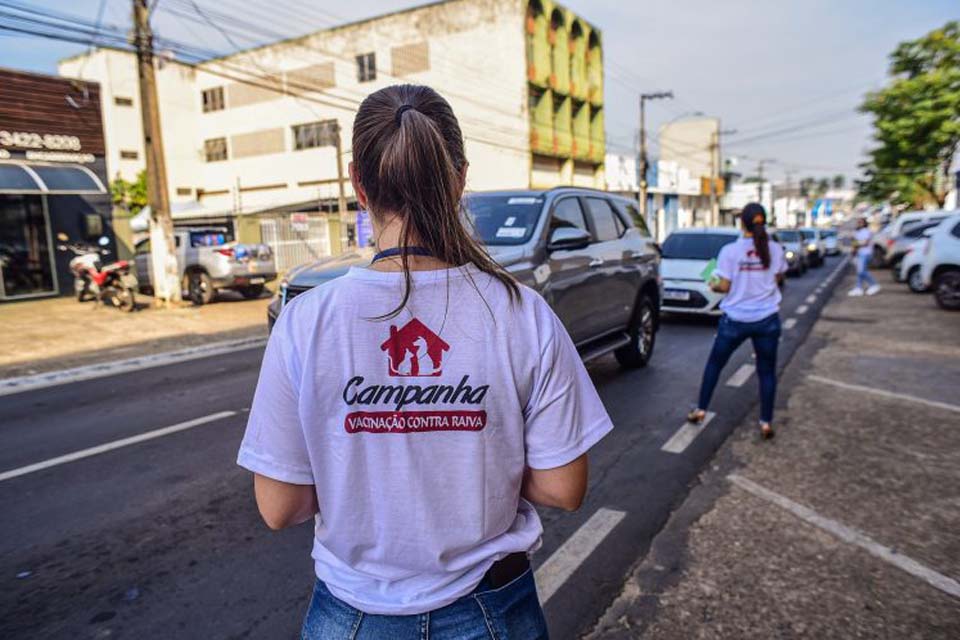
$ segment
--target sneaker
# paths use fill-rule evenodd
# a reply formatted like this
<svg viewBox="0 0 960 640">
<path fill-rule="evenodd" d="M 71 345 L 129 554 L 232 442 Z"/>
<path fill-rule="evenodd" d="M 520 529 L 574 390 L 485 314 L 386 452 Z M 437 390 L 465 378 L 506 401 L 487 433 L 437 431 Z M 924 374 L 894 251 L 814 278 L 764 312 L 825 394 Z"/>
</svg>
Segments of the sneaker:
<svg viewBox="0 0 960 640">
<path fill-rule="evenodd" d="M 855 297 L 861 296 L 864 295 L 862 289 L 858 287 L 852 289 L 848 292 L 848 296 Z"/>
<path fill-rule="evenodd" d="M 874 284 L 869 287 L 866 291 L 866 295 L 871 296 L 877 294 L 881 289 L 880 285 Z"/>
</svg>

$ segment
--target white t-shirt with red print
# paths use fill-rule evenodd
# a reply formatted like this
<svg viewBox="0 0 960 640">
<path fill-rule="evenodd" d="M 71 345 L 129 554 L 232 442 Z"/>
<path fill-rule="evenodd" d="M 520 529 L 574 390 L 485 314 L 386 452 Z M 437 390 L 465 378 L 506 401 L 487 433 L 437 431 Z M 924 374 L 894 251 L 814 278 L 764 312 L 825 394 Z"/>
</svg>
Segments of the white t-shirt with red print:
<svg viewBox="0 0 960 640">
<path fill-rule="evenodd" d="M 761 260 L 754 247 L 753 238 L 741 237 L 734 242 L 726 245 L 720 250 L 714 274 L 731 282 L 730 290 L 721 302 L 720 309 L 731 319 L 738 322 L 756 322 L 778 312 L 782 297 L 776 277 L 785 272 L 787 267 L 782 246 L 773 240 L 769 240 L 770 262 L 769 268 L 764 268 Z"/>
<path fill-rule="evenodd" d="M 521 304 L 511 303 L 505 286 L 471 266 L 457 269 L 412 272 L 413 290 L 406 308 L 394 319 L 374 319 L 395 309 L 402 296 L 403 274 L 359 268 L 297 297 L 282 310 L 267 347 L 238 463 L 251 471 L 287 483 L 315 485 L 319 505 L 313 550 L 317 575 L 338 598 L 363 611 L 376 614 L 415 614 L 439 608 L 472 591 L 495 560 L 514 552 L 528 552 L 538 548 L 543 527 L 534 507 L 519 497 L 524 468 L 550 469 L 572 462 L 602 438 L 613 426 L 567 332 L 542 297 L 523 286 Z"/>
</svg>

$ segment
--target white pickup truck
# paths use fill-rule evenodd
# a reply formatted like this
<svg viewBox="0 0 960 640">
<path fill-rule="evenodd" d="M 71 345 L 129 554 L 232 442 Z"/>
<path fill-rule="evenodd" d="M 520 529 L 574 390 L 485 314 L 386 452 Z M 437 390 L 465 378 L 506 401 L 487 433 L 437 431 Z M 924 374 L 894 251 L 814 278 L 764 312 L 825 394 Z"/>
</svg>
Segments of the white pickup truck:
<svg viewBox="0 0 960 640">
<path fill-rule="evenodd" d="M 234 289 L 250 300 L 261 296 L 267 283 L 276 279 L 277 272 L 273 254 L 269 246 L 264 244 L 248 244 L 235 242 L 226 228 L 177 228 L 174 232 L 183 288 L 183 297 L 199 305 L 211 302 L 219 289 Z M 135 259 L 141 292 L 150 293 L 152 289 L 152 269 L 149 238 L 137 243 L 135 250 Z"/>
</svg>

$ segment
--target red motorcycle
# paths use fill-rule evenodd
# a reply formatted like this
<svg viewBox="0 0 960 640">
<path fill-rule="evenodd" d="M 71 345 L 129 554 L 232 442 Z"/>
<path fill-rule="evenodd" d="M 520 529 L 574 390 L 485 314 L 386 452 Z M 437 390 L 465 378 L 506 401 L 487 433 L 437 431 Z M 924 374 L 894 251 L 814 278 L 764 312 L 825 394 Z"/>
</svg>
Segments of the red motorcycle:
<svg viewBox="0 0 960 640">
<path fill-rule="evenodd" d="M 135 309 L 135 293 L 138 287 L 137 280 L 131 269 L 131 263 L 125 260 L 102 264 L 101 257 L 111 253 L 105 248 L 109 243 L 109 238 L 101 237 L 98 242 L 100 247 L 78 243 L 67 243 L 68 239 L 65 234 L 58 234 L 58 238 L 63 244 L 57 245 L 60 251 L 71 251 L 75 256 L 68 264 L 74 276 L 74 286 L 77 299 L 81 303 L 91 298 L 103 304 L 108 304 L 123 311 L 130 312 Z"/>
</svg>

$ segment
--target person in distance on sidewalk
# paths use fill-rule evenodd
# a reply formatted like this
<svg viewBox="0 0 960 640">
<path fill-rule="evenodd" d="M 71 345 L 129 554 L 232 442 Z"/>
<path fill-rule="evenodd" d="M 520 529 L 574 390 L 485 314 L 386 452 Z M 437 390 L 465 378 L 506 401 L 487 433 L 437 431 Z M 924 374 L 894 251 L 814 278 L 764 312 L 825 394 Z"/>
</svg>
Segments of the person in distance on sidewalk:
<svg viewBox="0 0 960 640">
<path fill-rule="evenodd" d="M 864 295 L 864 290 L 867 295 L 874 295 L 880 291 L 880 287 L 869 272 L 869 264 L 872 252 L 871 245 L 872 234 L 865 218 L 858 218 L 857 223 L 857 229 L 854 236 L 853 247 L 857 277 L 856 285 L 847 295 L 856 297 Z"/>
<path fill-rule="evenodd" d="M 736 349 L 749 338 L 754 346 L 761 401 L 760 424 L 762 437 L 769 438 L 773 436 L 772 420 L 777 381 L 776 374 L 777 353 L 781 331 L 779 308 L 782 297 L 780 290 L 787 267 L 782 247 L 777 242 L 770 242 L 766 228 L 766 212 L 760 203 L 750 203 L 744 207 L 740 217 L 743 237 L 721 249 L 710 287 L 715 291 L 728 294 L 719 306 L 723 312 L 713 346 L 703 374 L 698 403 L 688 415 L 689 422 L 698 424 L 703 421 L 721 372 Z"/>
<path fill-rule="evenodd" d="M 461 208 L 468 167 L 461 130 L 450 104 L 429 86 L 402 85 L 383 88 L 365 98 L 354 119 L 350 175 L 359 206 L 371 213 L 377 250 L 372 262 L 296 297 L 282 309 L 268 343 L 237 463 L 253 472 L 256 502 L 267 526 L 277 530 L 312 520 L 315 586 L 301 630 L 303 640 L 545 639 L 547 629 L 528 555 L 540 545 L 542 525 L 534 504 L 576 511 L 584 498 L 587 482 L 587 451 L 614 427 L 565 328 L 543 298 L 514 280 L 473 237 Z"/>
</svg>

